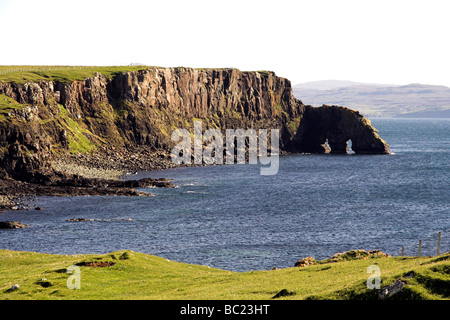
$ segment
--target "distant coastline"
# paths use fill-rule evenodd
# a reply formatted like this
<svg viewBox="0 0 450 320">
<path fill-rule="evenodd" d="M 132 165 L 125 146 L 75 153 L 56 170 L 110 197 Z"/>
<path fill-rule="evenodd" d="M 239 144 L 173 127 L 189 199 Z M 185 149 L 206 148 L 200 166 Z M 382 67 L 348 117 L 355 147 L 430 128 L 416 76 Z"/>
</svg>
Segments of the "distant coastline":
<svg viewBox="0 0 450 320">
<path fill-rule="evenodd" d="M 398 85 L 363 83 L 350 81 L 328 80 L 297 84 L 293 86 L 293 95 L 307 104 L 320 105 L 325 103 L 330 104 L 343 105 L 359 111 L 365 116 L 370 117 L 415 118 L 450 118 L 450 88 L 445 86 L 420 84 Z"/>
</svg>

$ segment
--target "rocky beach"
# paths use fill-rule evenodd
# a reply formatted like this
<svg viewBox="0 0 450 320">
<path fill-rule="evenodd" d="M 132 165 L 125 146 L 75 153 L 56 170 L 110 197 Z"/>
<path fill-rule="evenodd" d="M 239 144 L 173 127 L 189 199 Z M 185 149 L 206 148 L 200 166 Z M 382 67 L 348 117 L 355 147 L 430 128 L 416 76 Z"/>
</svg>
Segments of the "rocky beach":
<svg viewBox="0 0 450 320">
<path fill-rule="evenodd" d="M 44 184 L 27 182 L 6 177 L 0 178 L 0 210 L 27 210 L 36 209 L 26 204 L 33 196 L 74 196 L 97 195 L 140 196 L 151 196 L 151 193 L 137 191 L 133 188 L 150 187 L 174 187 L 171 181 L 163 178 L 157 179 L 147 179 L 123 181 L 121 177 L 143 170 L 157 170 L 171 168 L 172 164 L 164 153 L 151 154 L 148 150 L 131 151 L 123 149 L 116 152 L 99 152 L 95 154 L 73 155 L 67 155 L 53 162 L 51 174 Z"/>
</svg>

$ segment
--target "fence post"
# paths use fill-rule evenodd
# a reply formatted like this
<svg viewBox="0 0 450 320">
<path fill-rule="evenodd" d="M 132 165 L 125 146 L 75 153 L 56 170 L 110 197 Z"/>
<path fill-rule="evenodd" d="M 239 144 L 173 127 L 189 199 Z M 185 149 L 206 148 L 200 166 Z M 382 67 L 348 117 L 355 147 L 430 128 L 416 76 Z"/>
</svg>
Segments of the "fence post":
<svg viewBox="0 0 450 320">
<path fill-rule="evenodd" d="M 419 257 L 421 257 L 422 242 L 422 240 L 419 240 Z"/>
<path fill-rule="evenodd" d="M 404 257 L 404 246 L 402 246 L 401 256 Z"/>
<path fill-rule="evenodd" d="M 441 238 L 441 232 L 438 232 L 438 236 L 437 251 L 437 256 L 441 255 L 440 254 L 440 250 Z"/>
</svg>

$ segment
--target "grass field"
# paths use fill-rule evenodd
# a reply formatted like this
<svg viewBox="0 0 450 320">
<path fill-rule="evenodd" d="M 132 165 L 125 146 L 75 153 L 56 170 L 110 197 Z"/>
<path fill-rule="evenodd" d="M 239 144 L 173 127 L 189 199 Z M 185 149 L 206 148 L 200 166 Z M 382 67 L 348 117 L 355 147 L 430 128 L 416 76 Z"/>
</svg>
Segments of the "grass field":
<svg viewBox="0 0 450 320">
<path fill-rule="evenodd" d="M 126 299 L 144 299 L 167 300 L 189 299 L 194 300 L 250 300 L 254 299 L 265 300 L 271 299 L 279 292 L 284 289 L 291 294 L 276 299 L 377 299 L 379 290 L 367 288 L 368 273 L 367 268 L 372 265 L 376 265 L 380 268 L 381 278 L 381 288 L 403 277 L 407 283 L 401 292 L 391 298 L 402 299 L 436 299 L 441 300 L 450 298 L 450 253 L 436 257 L 424 257 L 420 258 L 404 257 L 361 259 L 266 271 L 234 272 L 197 265 L 188 264 L 171 261 L 158 257 L 131 251 L 120 251 L 102 255 L 54 255 L 37 253 L 0 250 L 0 299 L 53 299 L 76 300 L 105 299 L 113 300 Z M 76 284 L 69 277 L 76 275 L 67 274 L 67 267 L 78 264 L 80 289 L 69 289 L 67 284 Z M 11 292 L 7 290 L 16 283 L 21 288 Z M 405 274 L 414 271 L 414 277 L 406 279 Z"/>
</svg>

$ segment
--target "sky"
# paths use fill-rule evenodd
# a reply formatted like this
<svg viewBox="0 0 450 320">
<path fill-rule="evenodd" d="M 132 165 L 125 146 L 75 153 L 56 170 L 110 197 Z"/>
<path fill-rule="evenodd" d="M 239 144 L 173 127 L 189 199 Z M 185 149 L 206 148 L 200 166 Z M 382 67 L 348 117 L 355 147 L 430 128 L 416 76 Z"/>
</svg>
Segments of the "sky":
<svg viewBox="0 0 450 320">
<path fill-rule="evenodd" d="M 221 68 L 228 67 L 237 68 L 243 71 L 268 70 L 291 80 L 292 84 L 321 80 L 347 80 L 373 83 L 396 84 L 422 83 L 450 86 L 450 44 L 449 40 L 450 22 L 450 0 L 409 1 L 397 0 L 362 1 L 344 0 L 273 1 L 233 0 L 222 1 L 184 0 L 145 1 L 55 0 L 0 0 L 0 28 L 1 32 L 0 65 L 126 65 L 134 63 L 166 67 Z"/>
</svg>

